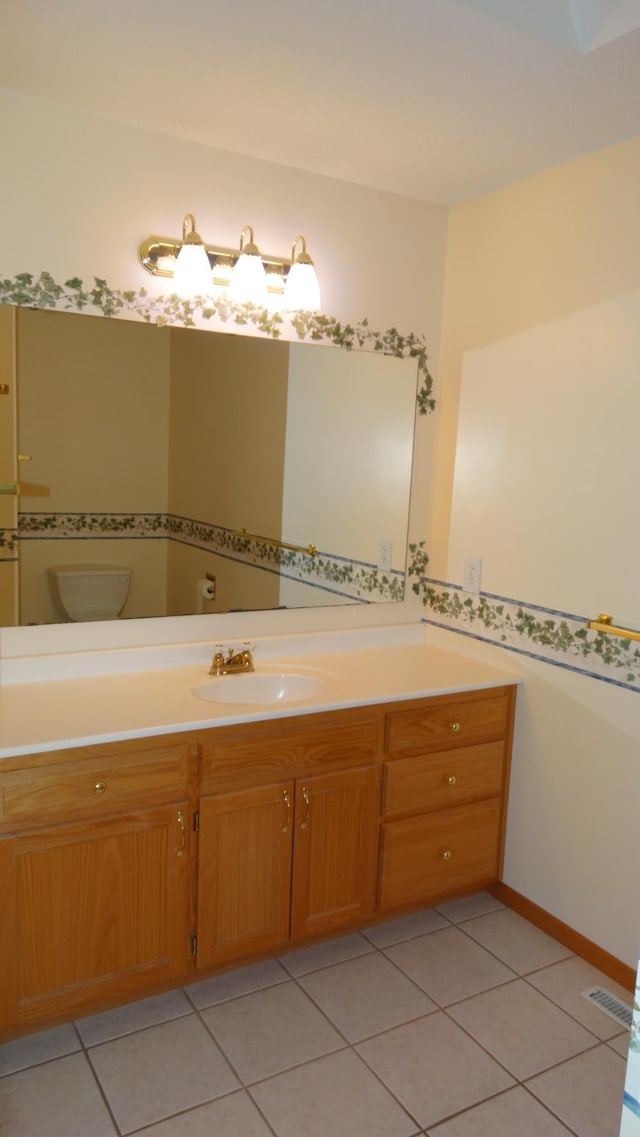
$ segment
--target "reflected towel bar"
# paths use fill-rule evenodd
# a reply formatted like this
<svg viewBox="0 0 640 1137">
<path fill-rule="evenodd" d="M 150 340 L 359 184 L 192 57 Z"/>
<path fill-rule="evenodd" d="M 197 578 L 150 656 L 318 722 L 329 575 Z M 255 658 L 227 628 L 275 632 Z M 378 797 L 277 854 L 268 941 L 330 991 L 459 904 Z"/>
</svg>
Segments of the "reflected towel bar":
<svg viewBox="0 0 640 1137">
<path fill-rule="evenodd" d="M 312 544 L 306 546 L 302 546 L 280 541 L 280 540 L 268 538 L 258 535 L 249 533 L 244 529 L 234 531 L 234 535 L 244 537 L 261 543 L 270 545 L 274 547 L 301 553 L 314 557 L 317 555 L 317 547 Z"/>
<path fill-rule="evenodd" d="M 613 625 L 611 615 L 604 613 L 600 613 L 596 620 L 587 621 L 587 628 L 593 630 L 603 633 L 621 637 L 631 640 L 640 640 L 640 630 L 629 629 Z"/>
</svg>

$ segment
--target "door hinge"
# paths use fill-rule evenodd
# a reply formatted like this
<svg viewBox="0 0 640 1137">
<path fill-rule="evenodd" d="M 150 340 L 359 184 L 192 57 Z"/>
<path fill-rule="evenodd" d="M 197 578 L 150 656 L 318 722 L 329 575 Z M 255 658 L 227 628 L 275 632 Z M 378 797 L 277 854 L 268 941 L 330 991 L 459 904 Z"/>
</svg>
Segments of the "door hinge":
<svg viewBox="0 0 640 1137">
<path fill-rule="evenodd" d="M 193 831 L 198 832 L 199 830 L 199 811 L 194 811 L 193 818 Z"/>
<path fill-rule="evenodd" d="M 194 958 L 197 953 L 197 936 L 195 933 L 191 935 L 191 954 Z"/>
</svg>

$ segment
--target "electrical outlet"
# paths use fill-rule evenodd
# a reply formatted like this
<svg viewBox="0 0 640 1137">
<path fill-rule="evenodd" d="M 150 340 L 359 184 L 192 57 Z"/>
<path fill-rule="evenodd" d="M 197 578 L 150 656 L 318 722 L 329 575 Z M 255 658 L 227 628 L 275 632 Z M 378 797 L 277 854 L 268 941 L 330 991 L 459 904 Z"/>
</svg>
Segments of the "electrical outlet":
<svg viewBox="0 0 640 1137">
<path fill-rule="evenodd" d="M 482 559 L 478 557 L 465 557 L 464 564 L 463 591 L 478 595 L 480 590 Z"/>
<path fill-rule="evenodd" d="M 378 569 L 381 571 L 390 571 L 392 564 L 392 541 L 388 539 L 379 539 L 378 558 Z"/>
</svg>

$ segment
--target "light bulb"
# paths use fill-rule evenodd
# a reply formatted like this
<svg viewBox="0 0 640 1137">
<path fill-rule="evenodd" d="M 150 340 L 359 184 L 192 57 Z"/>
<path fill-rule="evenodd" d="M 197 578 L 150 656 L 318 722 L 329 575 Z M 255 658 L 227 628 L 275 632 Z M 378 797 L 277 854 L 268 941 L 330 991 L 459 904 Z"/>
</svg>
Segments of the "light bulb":
<svg viewBox="0 0 640 1137">
<path fill-rule="evenodd" d="M 321 310 L 321 300 L 319 282 L 313 262 L 307 252 L 305 239 L 299 235 L 295 240 L 292 249 L 292 264 L 286 279 L 284 294 L 284 308 L 292 311 L 301 310 L 314 312 Z M 298 242 L 302 242 L 302 250 L 296 257 L 295 250 Z"/>
<path fill-rule="evenodd" d="M 291 310 L 320 311 L 321 306 L 321 299 L 318 278 L 313 264 L 294 263 L 291 268 L 287 277 L 284 294 L 284 308 Z"/>
<path fill-rule="evenodd" d="M 242 253 L 233 269 L 229 289 L 229 295 L 238 302 L 245 303 L 264 304 L 266 296 L 266 276 L 260 256 Z"/>
<path fill-rule="evenodd" d="M 199 295 L 208 295 L 212 290 L 212 272 L 210 262 L 200 235 L 195 230 L 195 217 L 191 214 L 187 214 L 183 221 L 182 244 L 178 253 L 173 274 L 174 291 L 181 297 L 187 299 Z M 187 232 L 187 226 L 190 222 L 192 231 Z"/>
<path fill-rule="evenodd" d="M 212 291 L 212 275 L 210 263 L 203 244 L 190 243 L 182 246 L 178 255 L 173 275 L 174 291 L 183 298 L 191 298 L 197 295 L 206 295 Z"/>
<path fill-rule="evenodd" d="M 264 305 L 266 301 L 266 294 L 267 286 L 265 269 L 258 249 L 254 242 L 253 230 L 251 226 L 245 226 L 241 232 L 240 241 L 240 255 L 232 271 L 228 292 L 230 297 L 237 302 Z M 249 242 L 245 247 L 244 242 L 244 234 L 249 233 Z"/>
</svg>

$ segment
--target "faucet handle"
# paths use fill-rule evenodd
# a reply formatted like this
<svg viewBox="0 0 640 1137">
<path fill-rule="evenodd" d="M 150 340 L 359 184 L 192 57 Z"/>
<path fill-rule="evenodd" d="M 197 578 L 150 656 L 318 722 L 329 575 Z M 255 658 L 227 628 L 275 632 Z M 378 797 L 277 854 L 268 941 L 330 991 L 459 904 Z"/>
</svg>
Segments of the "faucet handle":
<svg viewBox="0 0 640 1137">
<path fill-rule="evenodd" d="M 220 675 L 225 662 L 223 648 L 223 644 L 216 644 L 215 646 L 213 658 L 209 674 Z"/>
</svg>

